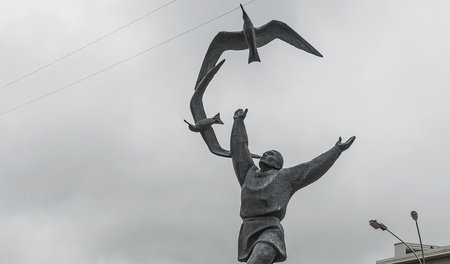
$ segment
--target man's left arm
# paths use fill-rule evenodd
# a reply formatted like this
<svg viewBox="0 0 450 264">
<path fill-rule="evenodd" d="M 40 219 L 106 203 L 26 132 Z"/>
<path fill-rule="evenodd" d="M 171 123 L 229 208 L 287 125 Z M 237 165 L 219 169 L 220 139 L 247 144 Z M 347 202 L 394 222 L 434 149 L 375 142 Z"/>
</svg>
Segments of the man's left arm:
<svg viewBox="0 0 450 264">
<path fill-rule="evenodd" d="M 352 137 L 342 144 L 340 137 L 334 147 L 317 157 L 312 160 L 290 168 L 285 169 L 287 173 L 287 177 L 289 177 L 294 188 L 296 190 L 300 189 L 316 181 L 321 177 L 329 170 L 340 155 L 340 154 L 351 146 L 355 139 L 355 137 Z"/>
</svg>

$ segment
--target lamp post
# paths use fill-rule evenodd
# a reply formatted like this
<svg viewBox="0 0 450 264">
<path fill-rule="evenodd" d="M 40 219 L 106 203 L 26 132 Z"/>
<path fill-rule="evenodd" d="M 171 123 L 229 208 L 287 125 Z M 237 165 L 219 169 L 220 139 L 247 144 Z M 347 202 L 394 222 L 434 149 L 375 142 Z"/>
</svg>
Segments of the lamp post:
<svg viewBox="0 0 450 264">
<path fill-rule="evenodd" d="M 423 264 L 425 264 L 425 258 L 423 248 L 423 246 L 420 233 L 418 224 L 417 219 L 418 221 L 418 215 L 416 211 L 411 211 L 411 216 L 415 222 L 419 238 L 421 249 L 422 256 L 422 260 Z"/>
<path fill-rule="evenodd" d="M 370 220 L 369 223 L 369 225 L 373 227 L 375 229 L 380 229 L 383 231 L 387 231 L 392 235 L 395 237 L 405 245 L 415 256 L 419 262 L 421 264 L 423 264 L 420 259 L 417 255 L 414 250 L 413 250 L 401 239 L 387 228 L 387 226 L 380 222 L 376 220 Z"/>
</svg>

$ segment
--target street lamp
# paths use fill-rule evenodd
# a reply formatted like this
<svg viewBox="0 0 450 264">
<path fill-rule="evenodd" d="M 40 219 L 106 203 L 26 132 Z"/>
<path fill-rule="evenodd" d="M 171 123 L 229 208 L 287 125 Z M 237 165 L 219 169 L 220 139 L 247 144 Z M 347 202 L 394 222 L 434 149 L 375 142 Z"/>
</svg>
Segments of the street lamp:
<svg viewBox="0 0 450 264">
<path fill-rule="evenodd" d="M 419 262 L 421 264 L 423 264 L 415 252 L 415 251 L 410 248 L 408 244 L 407 244 L 401 239 L 387 228 L 387 226 L 380 222 L 376 220 L 370 220 L 369 223 L 369 225 L 373 227 L 375 229 L 380 229 L 383 231 L 387 231 L 392 235 L 395 237 L 405 245 L 415 256 Z"/>
<path fill-rule="evenodd" d="M 418 224 L 417 219 L 418 221 L 418 215 L 416 211 L 411 211 L 411 216 L 415 222 L 419 238 L 421 249 L 422 256 L 422 260 L 423 264 L 425 264 L 425 258 L 423 248 L 423 246 L 420 233 Z"/>
<path fill-rule="evenodd" d="M 387 227 L 383 224 L 382 223 L 377 221 L 378 220 L 371 220 L 369 221 L 369 225 L 370 225 L 375 229 L 381 229 L 383 231 L 387 230 Z"/>
</svg>

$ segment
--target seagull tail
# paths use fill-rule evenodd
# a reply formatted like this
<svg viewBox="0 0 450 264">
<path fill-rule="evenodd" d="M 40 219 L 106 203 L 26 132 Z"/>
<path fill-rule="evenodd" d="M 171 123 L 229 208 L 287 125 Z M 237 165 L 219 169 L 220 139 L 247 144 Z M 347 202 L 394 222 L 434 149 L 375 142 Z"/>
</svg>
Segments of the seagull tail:
<svg viewBox="0 0 450 264">
<path fill-rule="evenodd" d="M 224 124 L 220 118 L 220 113 L 218 113 L 213 117 L 214 123 L 219 124 Z"/>
<path fill-rule="evenodd" d="M 256 61 L 260 62 L 261 61 L 257 50 L 255 47 L 254 49 L 250 49 L 248 61 L 249 64 Z"/>
</svg>

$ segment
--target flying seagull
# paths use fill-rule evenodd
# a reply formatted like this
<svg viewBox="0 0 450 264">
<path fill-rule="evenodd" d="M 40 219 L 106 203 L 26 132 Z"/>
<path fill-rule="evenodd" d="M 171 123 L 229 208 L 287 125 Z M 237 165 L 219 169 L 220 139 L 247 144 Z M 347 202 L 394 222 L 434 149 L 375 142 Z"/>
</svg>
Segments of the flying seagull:
<svg viewBox="0 0 450 264">
<path fill-rule="evenodd" d="M 243 18 L 244 22 L 243 27 L 243 35 L 244 35 L 247 46 L 249 49 L 249 54 L 248 63 L 250 63 L 256 61 L 260 62 L 259 54 L 258 53 L 256 43 L 256 38 L 255 29 L 249 17 L 245 11 L 242 5 L 243 4 L 240 4 L 243 14 Z"/>
<path fill-rule="evenodd" d="M 249 49 L 249 57 L 248 62 L 259 61 L 259 57 L 256 49 L 263 46 L 275 39 L 279 39 L 288 43 L 293 46 L 312 54 L 320 57 L 324 57 L 319 52 L 296 32 L 284 22 L 273 20 L 262 26 L 257 28 L 254 27 L 250 19 L 241 5 L 244 23 L 242 31 L 232 32 L 227 32 L 223 31 L 218 33 L 211 42 L 205 55 L 196 83 L 197 86 L 210 69 L 214 67 L 219 59 L 222 53 L 227 50 L 242 50 Z"/>
<path fill-rule="evenodd" d="M 192 124 L 185 120 L 183 121 L 188 124 L 189 129 L 194 132 L 200 132 L 204 130 L 209 127 L 210 127 L 214 124 L 225 124 L 221 121 L 220 117 L 220 113 L 219 113 L 214 116 L 214 117 L 201 120 L 195 123 L 195 125 Z"/>
<path fill-rule="evenodd" d="M 203 104 L 203 95 L 208 85 L 214 76 L 226 60 L 223 60 L 215 66 L 210 69 L 206 75 L 202 79 L 196 87 L 195 91 L 191 99 L 190 103 L 190 107 L 195 123 L 202 122 L 207 119 Z M 224 157 L 231 157 L 231 152 L 222 148 L 218 142 L 217 138 L 213 129 L 211 125 L 207 125 L 209 126 L 205 126 L 199 131 L 206 144 L 211 152 L 216 155 Z M 251 154 L 253 158 L 260 158 L 260 156 L 255 154 Z"/>
</svg>

